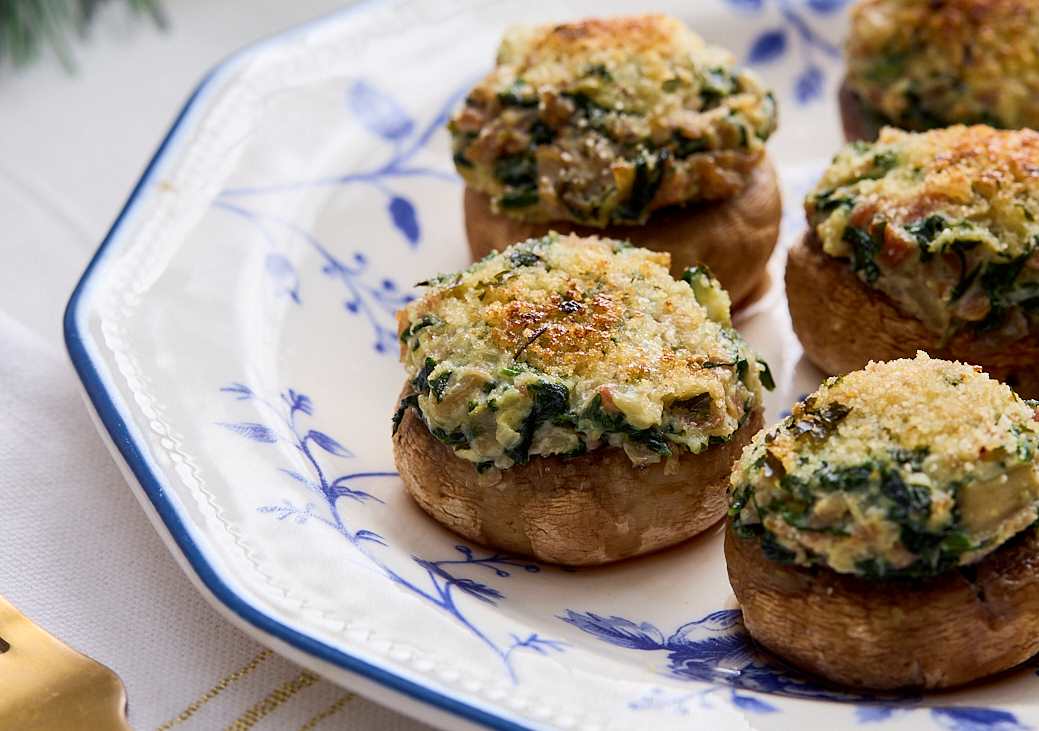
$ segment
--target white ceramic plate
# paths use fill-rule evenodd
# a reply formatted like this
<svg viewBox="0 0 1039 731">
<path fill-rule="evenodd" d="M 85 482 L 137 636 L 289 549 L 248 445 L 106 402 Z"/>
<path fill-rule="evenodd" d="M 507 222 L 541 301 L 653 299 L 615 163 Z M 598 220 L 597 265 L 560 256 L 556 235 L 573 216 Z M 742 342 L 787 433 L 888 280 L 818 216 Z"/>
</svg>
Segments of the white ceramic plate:
<svg viewBox="0 0 1039 731">
<path fill-rule="evenodd" d="M 451 168 L 445 117 L 472 81 L 488 68 L 500 33 L 508 23 L 634 11 L 634 4 L 560 1 L 536 10 L 521 2 L 370 2 L 241 52 L 209 75 L 184 109 L 72 297 L 65 321 L 69 351 L 101 424 L 143 504 L 188 572 L 219 609 L 262 641 L 342 683 L 440 725 L 481 724 L 499 728 L 817 729 L 843 727 L 1018 731 L 1039 722 L 1038 682 L 1030 669 L 956 694 L 923 698 L 866 698 L 830 691 L 758 654 L 747 641 L 725 574 L 718 531 L 656 556 L 595 570 L 565 571 L 495 554 L 444 531 L 409 502 L 392 468 L 389 419 L 401 381 L 392 312 L 407 299 L 411 283 L 467 264 L 460 209 L 461 187 Z M 664 7 L 757 67 L 781 99 L 782 127 L 769 146 L 781 168 L 787 195 L 786 242 L 800 227 L 799 197 L 840 142 L 834 98 L 844 20 L 841 0 L 717 0 Z M 802 364 L 778 286 L 740 326 L 772 365 L 780 388 L 768 398 L 769 420 L 819 381 L 819 374 Z"/>
</svg>

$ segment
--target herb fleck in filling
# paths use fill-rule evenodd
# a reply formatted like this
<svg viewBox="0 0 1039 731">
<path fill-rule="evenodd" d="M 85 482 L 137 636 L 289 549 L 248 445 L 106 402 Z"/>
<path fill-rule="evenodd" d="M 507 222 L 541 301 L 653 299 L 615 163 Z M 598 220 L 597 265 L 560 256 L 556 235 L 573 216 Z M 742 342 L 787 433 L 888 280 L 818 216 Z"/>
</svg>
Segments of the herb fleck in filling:
<svg viewBox="0 0 1039 731">
<path fill-rule="evenodd" d="M 760 384 L 772 385 L 771 374 L 730 325 L 728 296 L 704 268 L 691 270 L 678 282 L 668 274 L 668 256 L 611 241 L 550 234 L 489 256 L 463 272 L 429 280 L 427 293 L 400 312 L 401 358 L 409 374 L 409 386 L 394 420 L 395 430 L 408 409 L 414 410 L 434 436 L 481 469 L 508 468 L 537 456 L 573 457 L 601 447 L 622 447 L 635 465 L 647 464 L 728 441 L 760 405 Z"/>
<path fill-rule="evenodd" d="M 965 365 L 934 360 L 920 353 L 916 359 L 869 365 L 865 370 L 827 381 L 816 393 L 794 407 L 791 416 L 756 437 L 733 472 L 729 514 L 736 532 L 759 541 L 768 557 L 779 562 L 824 567 L 869 578 L 931 576 L 980 559 L 1035 522 L 1039 505 L 1039 424 L 1035 402 L 1022 401 L 1008 388 Z"/>
</svg>

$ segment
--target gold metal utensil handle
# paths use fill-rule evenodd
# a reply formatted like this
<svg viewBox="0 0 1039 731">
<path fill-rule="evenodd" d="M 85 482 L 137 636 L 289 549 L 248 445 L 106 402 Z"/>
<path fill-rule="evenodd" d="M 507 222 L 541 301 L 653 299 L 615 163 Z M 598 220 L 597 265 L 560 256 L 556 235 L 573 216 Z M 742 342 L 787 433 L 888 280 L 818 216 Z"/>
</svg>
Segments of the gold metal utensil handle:
<svg viewBox="0 0 1039 731">
<path fill-rule="evenodd" d="M 34 624 L 0 596 L 0 729 L 17 729 L 21 731 L 80 731 L 85 728 L 100 731 L 130 731 L 126 719 L 126 696 L 124 687 L 118 676 L 106 667 L 73 650 Z"/>
</svg>

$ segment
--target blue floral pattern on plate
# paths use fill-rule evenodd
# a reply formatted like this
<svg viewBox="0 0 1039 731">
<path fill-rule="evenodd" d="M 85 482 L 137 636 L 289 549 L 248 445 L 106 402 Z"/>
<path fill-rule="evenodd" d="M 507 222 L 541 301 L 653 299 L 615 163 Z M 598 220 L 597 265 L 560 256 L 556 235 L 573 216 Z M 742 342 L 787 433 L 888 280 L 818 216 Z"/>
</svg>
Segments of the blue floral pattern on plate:
<svg viewBox="0 0 1039 731">
<path fill-rule="evenodd" d="M 667 636 L 651 623 L 634 621 L 621 617 L 569 610 L 558 618 L 609 644 L 632 650 L 667 653 L 666 675 L 674 678 L 712 683 L 713 687 L 686 693 L 672 694 L 657 688 L 628 705 L 633 710 L 663 710 L 687 716 L 694 705 L 711 708 L 712 700 L 728 685 L 728 701 L 746 713 L 767 714 L 780 712 L 781 708 L 763 699 L 739 693 L 739 689 L 782 696 L 856 704 L 854 720 L 860 724 L 883 722 L 905 713 L 927 713 L 937 726 L 948 731 L 1027 731 L 1030 727 L 1020 722 L 1013 713 L 1000 709 L 968 706 L 925 706 L 919 696 L 880 695 L 845 691 L 823 685 L 765 653 L 754 644 L 743 625 L 739 609 L 723 609 L 683 625 Z"/>
<path fill-rule="evenodd" d="M 285 239 L 294 239 L 304 242 L 319 258 L 322 273 L 340 283 L 346 294 L 342 304 L 347 313 L 366 319 L 373 334 L 373 348 L 380 354 L 392 354 L 396 343 L 395 312 L 412 299 L 392 277 L 373 277 L 366 254 L 358 250 L 345 259 L 328 244 L 291 219 L 265 212 L 249 202 L 257 197 L 296 192 L 307 188 L 364 185 L 384 193 L 386 200 L 387 219 L 412 250 L 420 245 L 422 232 L 418 210 L 414 202 L 394 188 L 394 181 L 406 178 L 426 178 L 457 184 L 458 178 L 453 171 L 419 165 L 413 160 L 444 126 L 452 110 L 467 88 L 467 84 L 456 89 L 421 128 L 394 98 L 361 78 L 348 84 L 345 107 L 374 138 L 389 146 L 390 157 L 374 168 L 322 178 L 226 189 L 219 193 L 213 203 L 216 208 L 241 218 L 250 224 L 269 249 L 266 259 L 266 268 L 277 292 L 302 305 L 301 275 L 293 261 L 282 252 Z"/>
<path fill-rule="evenodd" d="M 779 13 L 779 24 L 759 32 L 750 46 L 746 60 L 750 65 L 765 65 L 777 62 L 795 47 L 801 59 L 801 69 L 793 79 L 793 97 L 800 104 L 807 104 L 820 99 L 825 85 L 826 74 L 824 60 L 835 61 L 840 59 L 841 53 L 839 46 L 825 36 L 813 26 L 811 15 L 830 15 L 841 9 L 850 0 L 809 0 L 799 3 L 788 0 L 776 0 L 772 4 L 766 0 L 725 0 L 734 8 L 751 13 L 762 14 L 774 3 Z"/>
<path fill-rule="evenodd" d="M 339 441 L 324 431 L 302 425 L 303 421 L 314 415 L 314 404 L 307 395 L 288 388 L 277 400 L 266 399 L 246 384 L 234 383 L 219 389 L 239 401 L 250 401 L 270 417 L 263 422 L 221 422 L 217 424 L 240 436 L 262 444 L 287 443 L 296 449 L 307 466 L 305 474 L 290 468 L 280 468 L 282 475 L 306 487 L 320 499 L 320 506 L 311 501 L 302 504 L 286 498 L 280 504 L 260 506 L 258 510 L 281 521 L 291 521 L 298 525 L 316 523 L 334 531 L 393 583 L 448 614 L 499 658 L 512 682 L 518 682 L 512 660 L 517 652 L 528 651 L 543 655 L 565 651 L 565 643 L 532 633 L 524 637 L 511 634 L 507 642 L 496 641 L 470 619 L 458 602 L 460 594 L 493 606 L 506 597 L 502 591 L 481 581 L 457 574 L 459 570 L 476 568 L 490 571 L 496 578 L 508 578 L 515 569 L 537 574 L 542 569 L 533 562 L 497 553 L 479 557 L 469 545 L 455 545 L 458 556 L 434 561 L 412 555 L 413 562 L 424 570 L 426 582 L 421 584 L 406 577 L 403 572 L 390 566 L 372 547 L 387 545 L 385 537 L 371 530 L 353 527 L 339 507 L 342 499 L 361 504 L 384 502 L 366 487 L 371 482 L 398 476 L 394 471 L 361 471 L 333 475 L 318 456 L 323 454 L 342 459 L 351 459 L 356 456 Z"/>
</svg>

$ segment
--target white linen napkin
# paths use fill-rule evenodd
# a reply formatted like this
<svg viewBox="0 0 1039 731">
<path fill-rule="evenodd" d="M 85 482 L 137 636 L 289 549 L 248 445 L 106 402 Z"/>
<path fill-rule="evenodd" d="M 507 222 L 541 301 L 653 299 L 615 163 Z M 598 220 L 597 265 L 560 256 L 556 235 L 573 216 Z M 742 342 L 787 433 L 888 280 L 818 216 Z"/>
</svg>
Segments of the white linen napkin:
<svg viewBox="0 0 1039 731">
<path fill-rule="evenodd" d="M 138 730 L 157 728 L 194 729 L 395 729 L 411 731 L 425 727 L 346 692 L 262 648 L 211 609 L 184 576 L 150 524 L 95 431 L 80 396 L 72 368 L 60 350 L 0 310 L 0 504 L 4 521 L 0 527 L 0 593 L 29 617 L 63 641 L 114 669 L 127 685 L 131 724 Z"/>
</svg>

